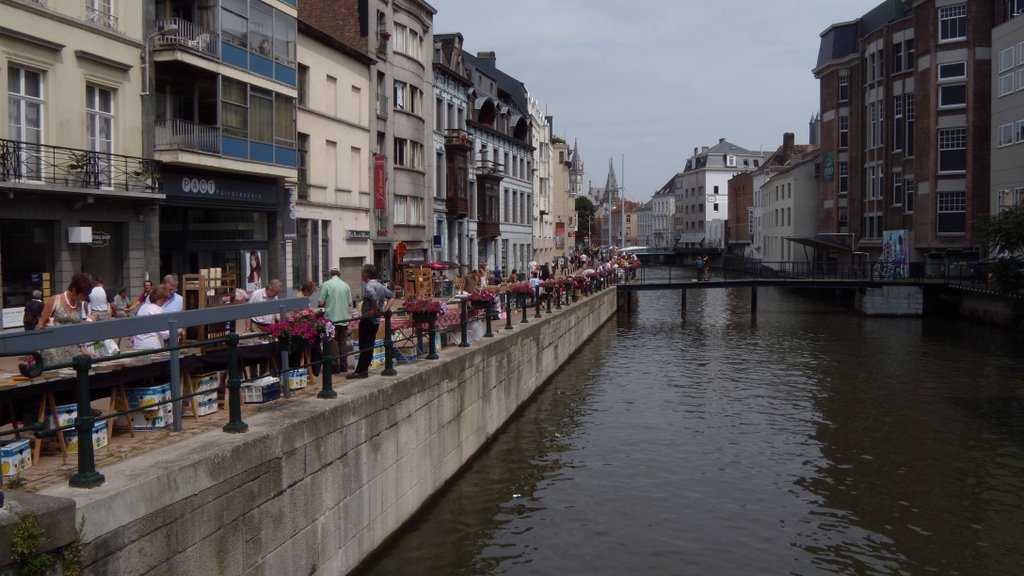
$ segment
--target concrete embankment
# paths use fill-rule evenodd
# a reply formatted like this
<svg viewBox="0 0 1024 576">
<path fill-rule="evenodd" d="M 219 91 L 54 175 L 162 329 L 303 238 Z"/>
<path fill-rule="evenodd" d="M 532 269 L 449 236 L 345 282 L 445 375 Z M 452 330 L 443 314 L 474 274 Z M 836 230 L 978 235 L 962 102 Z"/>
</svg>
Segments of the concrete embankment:
<svg viewBox="0 0 1024 576">
<path fill-rule="evenodd" d="M 341 382 L 338 400 L 305 399 L 248 417 L 249 432 L 240 435 L 211 431 L 103 469 L 107 483 L 90 490 L 55 487 L 42 490 L 42 495 L 74 499 L 78 517 L 85 517 L 85 573 L 108 575 L 205 574 L 218 575 L 345 574 L 360 563 L 451 478 L 598 327 L 615 315 L 616 293 L 611 288 L 537 320 L 530 311 L 528 325 L 515 314 L 513 332 L 495 324 L 496 338 L 478 341 L 468 348 L 446 347 L 439 360 L 400 365 L 397 377 L 374 376 L 365 380 Z"/>
</svg>

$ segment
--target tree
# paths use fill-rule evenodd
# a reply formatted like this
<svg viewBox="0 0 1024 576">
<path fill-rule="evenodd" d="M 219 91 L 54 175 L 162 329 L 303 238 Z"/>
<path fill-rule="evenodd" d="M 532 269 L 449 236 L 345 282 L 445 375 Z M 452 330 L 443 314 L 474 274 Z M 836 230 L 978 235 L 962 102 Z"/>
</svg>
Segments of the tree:
<svg viewBox="0 0 1024 576">
<path fill-rule="evenodd" d="M 581 196 L 576 198 L 575 203 L 575 209 L 578 215 L 576 234 L 577 244 L 583 242 L 584 237 L 593 233 L 596 229 L 593 225 L 594 216 L 596 212 L 596 208 L 592 202 L 586 197 Z"/>
<path fill-rule="evenodd" d="M 1024 284 L 1024 206 L 1019 205 L 1004 209 L 995 215 L 989 215 L 982 219 L 980 229 L 989 242 L 990 253 L 994 260 L 991 267 L 993 278 L 998 285 L 1005 290 L 1017 290 Z"/>
</svg>

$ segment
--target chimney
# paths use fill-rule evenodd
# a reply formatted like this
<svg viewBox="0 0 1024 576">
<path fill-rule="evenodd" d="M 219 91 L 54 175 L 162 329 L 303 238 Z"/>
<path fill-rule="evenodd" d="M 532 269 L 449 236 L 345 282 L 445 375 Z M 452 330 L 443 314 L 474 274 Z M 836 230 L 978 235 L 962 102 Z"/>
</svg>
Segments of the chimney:
<svg viewBox="0 0 1024 576">
<path fill-rule="evenodd" d="M 693 156 L 694 158 L 698 156 L 699 151 L 697 147 L 695 147 L 693 152 Z"/>
<path fill-rule="evenodd" d="M 488 60 L 495 64 L 496 60 L 496 51 L 477 51 L 477 58 L 481 60 Z"/>
<path fill-rule="evenodd" d="M 720 138 L 719 140 L 719 144 L 721 144 L 725 142 L 726 140 L 726 138 Z"/>
<path fill-rule="evenodd" d="M 707 146 L 702 146 L 701 152 L 703 153 L 701 154 L 707 154 L 709 151 L 709 147 Z"/>
<path fill-rule="evenodd" d="M 795 134 L 791 132 L 784 133 L 783 150 L 782 152 L 784 161 L 789 161 L 793 157 L 795 150 Z"/>
</svg>

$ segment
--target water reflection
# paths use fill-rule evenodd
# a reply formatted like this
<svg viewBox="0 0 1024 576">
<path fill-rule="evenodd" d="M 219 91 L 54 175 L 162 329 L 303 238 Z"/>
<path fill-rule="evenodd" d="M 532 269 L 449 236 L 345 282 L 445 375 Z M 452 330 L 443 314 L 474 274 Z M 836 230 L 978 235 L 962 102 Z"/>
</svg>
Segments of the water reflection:
<svg viewBox="0 0 1024 576">
<path fill-rule="evenodd" d="M 1024 572 L 1024 405 L 1022 338 L 982 326 L 914 319 L 868 319 L 846 310 L 834 297 L 761 288 L 756 320 L 750 315 L 749 290 L 690 291 L 685 322 L 680 319 L 679 293 L 641 293 L 636 311 L 608 324 L 539 394 L 450 487 L 360 574 L 922 574 L 1014 574 Z"/>
</svg>

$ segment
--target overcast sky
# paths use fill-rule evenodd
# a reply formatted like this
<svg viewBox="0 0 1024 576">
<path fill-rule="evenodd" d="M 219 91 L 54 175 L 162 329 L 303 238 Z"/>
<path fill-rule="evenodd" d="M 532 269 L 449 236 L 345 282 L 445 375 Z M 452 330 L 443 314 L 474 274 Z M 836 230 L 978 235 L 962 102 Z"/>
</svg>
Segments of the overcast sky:
<svg viewBox="0 0 1024 576">
<path fill-rule="evenodd" d="M 855 19 L 879 4 L 882 0 L 626 0 L 521 0 L 511 3 L 475 0 L 428 0 L 436 9 L 434 33 L 462 32 L 467 52 L 496 51 L 498 69 L 523 82 L 554 118 L 554 133 L 571 143 L 576 139 L 585 164 L 586 180 L 600 187 L 605 185 L 610 157 L 629 200 L 645 201 L 679 171 L 695 147 L 714 145 L 720 137 L 751 150 L 773 150 L 781 145 L 783 132 L 795 132 L 797 144 L 808 143 L 808 122 L 818 109 L 818 85 L 811 72 L 816 62 L 821 32 L 830 24 Z"/>
</svg>

